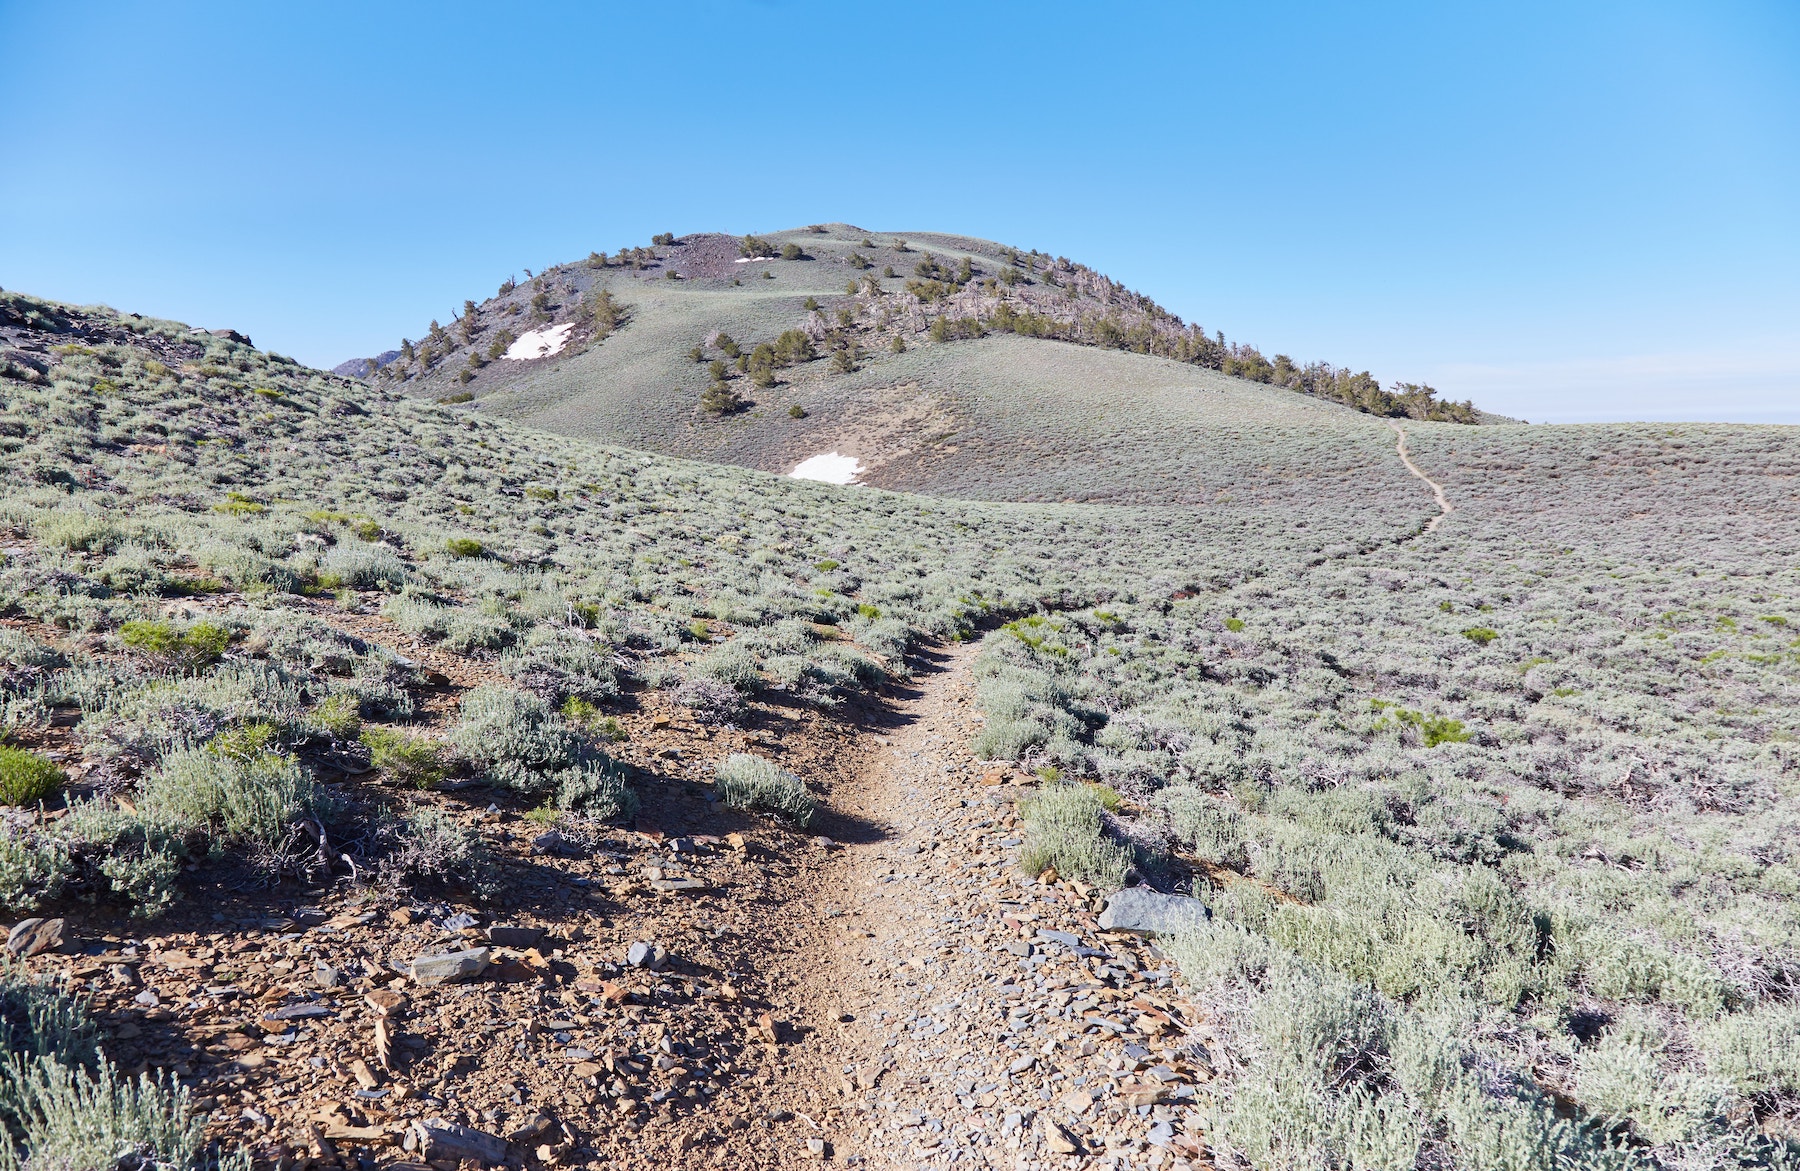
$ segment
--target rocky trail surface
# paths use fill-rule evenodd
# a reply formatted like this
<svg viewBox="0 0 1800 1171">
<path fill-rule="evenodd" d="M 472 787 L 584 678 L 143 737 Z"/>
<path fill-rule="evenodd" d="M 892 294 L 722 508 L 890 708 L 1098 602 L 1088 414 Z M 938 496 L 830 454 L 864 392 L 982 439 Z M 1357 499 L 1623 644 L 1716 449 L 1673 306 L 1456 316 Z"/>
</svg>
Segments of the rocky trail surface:
<svg viewBox="0 0 1800 1171">
<path fill-rule="evenodd" d="M 840 796 L 838 807 L 875 831 L 867 841 L 846 847 L 841 885 L 823 909 L 836 928 L 831 945 L 804 951 L 806 1009 L 828 1035 L 813 1060 L 819 1081 L 835 1088 L 842 1114 L 817 1135 L 842 1162 L 876 1167 L 1188 1167 L 1203 1153 L 1194 1086 L 1211 1078 L 1205 1021 L 1174 988 L 1173 965 L 1142 939 L 1098 928 L 1099 893 L 1075 883 L 1038 881 L 1018 874 L 1016 801 L 1025 793 L 1019 774 L 983 768 L 964 748 L 979 729 L 969 671 L 973 650 L 960 650 L 939 660 L 893 714 L 894 729 L 858 787 Z"/>
<path fill-rule="evenodd" d="M 964 747 L 979 727 L 969 675 L 972 649 L 925 652 L 917 679 L 831 713 L 758 704 L 736 727 L 705 727 L 657 691 L 630 697 L 616 754 L 642 769 L 643 812 L 631 828 L 567 822 L 549 830 L 524 797 L 479 787 L 384 792 L 371 773 L 321 774 L 351 801 L 429 805 L 482 836 L 494 864 L 489 898 L 385 891 L 362 878 L 306 890 L 228 866 L 190 865 L 187 898 L 153 924 L 78 904 L 13 928 L 22 963 L 90 998 L 106 1052 L 128 1071 L 172 1078 L 187 1088 L 216 1138 L 280 1169 L 508 1165 L 530 1167 L 1051 1166 L 1184 1168 L 1202 1155 L 1195 1087 L 1209 1078 L 1206 1020 L 1177 996 L 1170 965 L 1144 940 L 1098 929 L 1099 891 L 1018 874 L 1016 803 L 1036 779 L 972 760 Z M 712 764 L 732 750 L 766 754 L 802 775 L 824 802 L 810 835 L 724 807 L 710 786 Z M 442 708 L 469 681 L 441 678 Z"/>
</svg>

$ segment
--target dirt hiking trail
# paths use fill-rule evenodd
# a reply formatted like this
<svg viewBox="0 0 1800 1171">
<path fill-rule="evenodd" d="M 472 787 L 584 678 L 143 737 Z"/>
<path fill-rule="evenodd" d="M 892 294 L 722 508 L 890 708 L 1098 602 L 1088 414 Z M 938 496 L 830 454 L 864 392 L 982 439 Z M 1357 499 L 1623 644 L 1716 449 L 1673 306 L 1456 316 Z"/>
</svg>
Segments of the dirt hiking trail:
<svg viewBox="0 0 1800 1171">
<path fill-rule="evenodd" d="M 1442 520 L 1455 511 L 1449 502 L 1441 485 L 1427 476 L 1410 458 L 1405 429 L 1398 424 L 1390 421 L 1389 426 L 1397 433 L 1397 452 L 1404 465 L 1411 474 L 1423 482 L 1431 489 L 1436 503 L 1441 510 L 1440 515 L 1431 519 L 1426 525 L 1424 531 L 1429 532 L 1435 531 Z"/>
<path fill-rule="evenodd" d="M 768 1085 L 769 1118 L 799 1115 L 794 1154 L 868 1167 L 1190 1167 L 1203 1150 L 1193 1085 L 1211 1078 L 1205 1019 L 1178 997 L 1171 963 L 1142 939 L 1097 930 L 1101 893 L 1071 882 L 1040 882 L 1017 873 L 1017 801 L 1037 779 L 974 761 L 966 747 L 980 727 L 972 687 L 973 646 L 929 652 L 917 681 L 899 691 L 871 735 L 881 751 L 865 765 L 858 784 L 834 790 L 832 817 L 860 830 L 836 855 L 838 866 L 817 889 L 820 931 L 786 957 L 783 983 L 792 988 L 798 1030 L 807 1035 L 785 1077 Z M 806 1112 L 821 1103 L 831 1117 Z"/>
</svg>

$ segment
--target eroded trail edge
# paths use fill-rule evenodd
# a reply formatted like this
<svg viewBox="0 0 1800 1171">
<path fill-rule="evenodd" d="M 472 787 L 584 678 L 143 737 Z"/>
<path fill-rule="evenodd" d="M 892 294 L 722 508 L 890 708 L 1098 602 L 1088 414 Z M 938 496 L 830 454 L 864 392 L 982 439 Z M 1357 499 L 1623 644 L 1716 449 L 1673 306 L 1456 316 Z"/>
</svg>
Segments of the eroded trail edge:
<svg viewBox="0 0 1800 1171">
<path fill-rule="evenodd" d="M 875 738 L 879 749 L 857 785 L 833 792 L 838 814 L 865 832 L 841 848 L 836 888 L 821 891 L 819 938 L 790 955 L 799 1043 L 786 1078 L 768 1089 L 823 1108 L 803 1117 L 812 1156 L 872 1167 L 1186 1166 L 1203 1151 L 1194 1086 L 1210 1079 L 1208 1021 L 1176 993 L 1173 965 L 1145 940 L 1098 930 L 1099 893 L 1070 882 L 1040 882 L 1017 873 L 1017 802 L 1036 779 L 974 761 L 966 747 L 980 727 L 970 675 L 972 647 L 938 655 Z"/>
<path fill-rule="evenodd" d="M 1442 519 L 1455 511 L 1449 502 L 1442 486 L 1425 474 L 1410 458 L 1405 429 L 1398 424 L 1390 421 L 1389 425 L 1397 434 L 1397 452 L 1402 462 L 1411 474 L 1426 484 L 1432 491 L 1435 501 L 1441 511 L 1440 515 L 1431 519 L 1425 526 L 1425 532 L 1435 531 Z"/>
</svg>

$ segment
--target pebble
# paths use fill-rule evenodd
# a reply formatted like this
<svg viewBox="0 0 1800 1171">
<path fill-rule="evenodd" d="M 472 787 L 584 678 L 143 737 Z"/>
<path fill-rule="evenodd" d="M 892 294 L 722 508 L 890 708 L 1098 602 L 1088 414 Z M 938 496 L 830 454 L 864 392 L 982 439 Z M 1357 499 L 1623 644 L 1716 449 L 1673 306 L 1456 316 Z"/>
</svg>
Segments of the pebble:
<svg viewBox="0 0 1800 1171">
<path fill-rule="evenodd" d="M 632 944 L 627 951 L 627 962 L 631 967 L 643 968 L 659 972 L 668 962 L 668 953 L 660 944 L 640 941 Z"/>
</svg>

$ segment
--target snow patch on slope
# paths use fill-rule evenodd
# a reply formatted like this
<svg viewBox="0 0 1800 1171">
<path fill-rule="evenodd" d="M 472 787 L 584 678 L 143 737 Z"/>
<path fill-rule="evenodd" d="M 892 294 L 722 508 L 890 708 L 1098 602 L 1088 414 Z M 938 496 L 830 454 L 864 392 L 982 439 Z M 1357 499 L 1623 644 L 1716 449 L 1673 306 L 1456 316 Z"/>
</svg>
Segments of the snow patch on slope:
<svg viewBox="0 0 1800 1171">
<path fill-rule="evenodd" d="M 866 470 L 855 456 L 844 456 L 834 451 L 829 453 L 814 455 L 801 462 L 789 473 L 790 477 L 843 485 L 855 483 L 857 476 Z"/>
<path fill-rule="evenodd" d="M 555 355 L 563 349 L 573 328 L 572 322 L 528 331 L 519 337 L 505 352 L 504 358 L 514 360 L 531 360 Z"/>
</svg>

